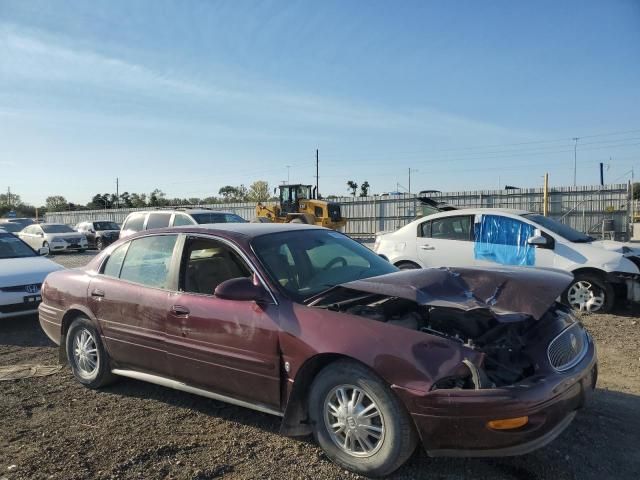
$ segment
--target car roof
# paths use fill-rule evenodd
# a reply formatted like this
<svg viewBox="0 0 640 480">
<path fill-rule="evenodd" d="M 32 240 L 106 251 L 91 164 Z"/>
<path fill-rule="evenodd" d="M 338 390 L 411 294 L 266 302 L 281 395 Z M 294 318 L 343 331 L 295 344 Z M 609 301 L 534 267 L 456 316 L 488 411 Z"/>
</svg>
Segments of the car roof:
<svg viewBox="0 0 640 480">
<path fill-rule="evenodd" d="M 206 208 L 157 208 L 159 209 L 142 210 L 130 212 L 129 215 L 136 214 L 159 213 L 184 213 L 188 214 L 211 213 L 229 214 L 238 215 L 235 213 L 230 211 L 214 210 Z"/>
<path fill-rule="evenodd" d="M 174 233 L 178 232 L 183 233 L 208 233 L 234 237 L 253 238 L 273 233 L 292 231 L 317 230 L 329 230 L 329 229 L 314 225 L 294 223 L 259 223 L 227 223 L 203 224 L 191 226 L 175 227 L 152 230 L 146 230 L 142 231 L 137 234 L 143 235 L 152 232 Z"/>
<path fill-rule="evenodd" d="M 518 216 L 534 213 L 526 210 L 503 208 L 494 208 L 486 207 L 484 208 L 463 208 L 455 210 L 440 212 L 424 216 L 420 220 L 436 218 L 465 215 L 486 214 L 504 214 Z"/>
</svg>

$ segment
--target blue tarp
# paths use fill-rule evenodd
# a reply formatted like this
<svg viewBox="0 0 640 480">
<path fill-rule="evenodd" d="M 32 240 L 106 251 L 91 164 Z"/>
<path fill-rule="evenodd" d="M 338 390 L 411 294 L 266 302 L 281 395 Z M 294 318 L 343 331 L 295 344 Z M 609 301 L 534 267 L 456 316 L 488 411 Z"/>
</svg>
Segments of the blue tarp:
<svg viewBox="0 0 640 480">
<path fill-rule="evenodd" d="M 521 221 L 507 217 L 494 215 L 482 215 L 477 217 L 474 226 L 474 255 L 476 259 L 489 261 L 504 265 L 510 265 L 531 266 L 535 265 L 535 247 L 527 243 L 528 238 L 534 235 L 535 227 Z"/>
</svg>

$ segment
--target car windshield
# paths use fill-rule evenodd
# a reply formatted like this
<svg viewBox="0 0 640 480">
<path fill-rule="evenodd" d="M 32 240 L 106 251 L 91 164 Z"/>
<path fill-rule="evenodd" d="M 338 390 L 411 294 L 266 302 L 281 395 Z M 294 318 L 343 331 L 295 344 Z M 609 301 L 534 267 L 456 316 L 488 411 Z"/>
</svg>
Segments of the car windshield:
<svg viewBox="0 0 640 480">
<path fill-rule="evenodd" d="M 60 224 L 42 224 L 41 227 L 45 233 L 75 233 L 75 231 L 70 227 L 66 225 Z"/>
<path fill-rule="evenodd" d="M 113 230 L 120 230 L 119 226 L 114 222 L 102 221 L 98 221 L 100 222 L 93 222 L 94 228 L 96 231 Z"/>
<path fill-rule="evenodd" d="M 553 232 L 569 241 L 576 243 L 585 243 L 593 241 L 594 238 L 576 230 L 549 217 L 538 214 L 524 214 L 522 216 L 535 223 Z"/>
<path fill-rule="evenodd" d="M 224 223 L 247 223 L 247 221 L 241 217 L 235 214 L 230 213 L 214 212 L 209 212 L 205 213 L 196 213 L 191 215 L 195 221 L 199 224 Z"/>
<path fill-rule="evenodd" d="M 0 232 L 0 259 L 31 257 L 36 256 L 36 253 L 25 243 L 17 237 L 10 233 Z"/>
<path fill-rule="evenodd" d="M 317 229 L 313 230 L 289 231 L 265 235 L 255 238 L 252 242 L 252 247 L 272 279 L 276 283 L 294 300 L 300 302 L 342 283 L 394 272 L 398 269 L 366 247 L 338 232 Z"/>
</svg>

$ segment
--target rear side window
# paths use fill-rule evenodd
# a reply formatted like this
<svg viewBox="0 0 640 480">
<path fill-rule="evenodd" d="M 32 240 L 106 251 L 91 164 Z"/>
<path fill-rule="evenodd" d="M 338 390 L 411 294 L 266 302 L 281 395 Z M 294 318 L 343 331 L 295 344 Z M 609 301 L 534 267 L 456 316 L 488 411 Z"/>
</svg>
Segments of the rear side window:
<svg viewBox="0 0 640 480">
<path fill-rule="evenodd" d="M 149 216 L 146 227 L 148 229 L 165 228 L 169 226 L 169 222 L 171 217 L 171 213 L 150 213 Z"/>
<path fill-rule="evenodd" d="M 122 230 L 130 230 L 136 232 L 141 231 L 143 227 L 145 216 L 145 214 L 141 213 L 136 213 L 138 214 L 133 214 L 129 216 L 124 225 Z"/>
<path fill-rule="evenodd" d="M 471 240 L 471 216 L 456 216 L 452 217 L 447 217 L 431 220 L 431 238 L 438 239 L 469 241 Z"/>
<path fill-rule="evenodd" d="M 173 225 L 174 226 L 180 226 L 193 225 L 194 223 L 187 215 L 181 214 L 175 214 Z"/>
<path fill-rule="evenodd" d="M 131 241 L 120 274 L 121 279 L 151 287 L 160 288 L 167 288 L 169 280 L 169 273 L 173 252 L 177 237 L 174 235 L 160 235 L 141 238 Z"/>
<path fill-rule="evenodd" d="M 103 274 L 107 276 L 118 278 L 122 267 L 123 261 L 125 257 L 129 243 L 120 246 L 113 251 L 107 260 L 103 268 Z"/>
</svg>

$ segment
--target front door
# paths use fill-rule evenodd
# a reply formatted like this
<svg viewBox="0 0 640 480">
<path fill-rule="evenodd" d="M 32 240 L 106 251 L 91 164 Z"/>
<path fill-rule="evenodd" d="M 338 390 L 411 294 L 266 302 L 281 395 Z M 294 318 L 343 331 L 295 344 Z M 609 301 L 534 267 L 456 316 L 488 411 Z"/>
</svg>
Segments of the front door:
<svg viewBox="0 0 640 480">
<path fill-rule="evenodd" d="M 228 279 L 253 276 L 252 270 L 230 244 L 211 238 L 194 236 L 186 238 L 180 271 L 180 292 L 171 295 L 167 328 L 167 353 L 173 377 L 195 386 L 199 386 L 234 398 L 278 408 L 280 404 L 280 365 L 278 348 L 278 307 L 272 304 L 260 305 L 253 301 L 234 301 L 217 298 L 213 294 L 217 285 Z"/>
<path fill-rule="evenodd" d="M 473 235 L 473 215 L 457 215 L 437 218 L 423 222 L 418 226 L 417 251 L 418 258 L 424 266 L 430 267 L 451 266 L 470 266 L 474 264 L 474 246 L 472 241 Z"/>
<path fill-rule="evenodd" d="M 177 235 L 158 235 L 140 238 L 124 244 L 113 251 L 104 265 L 101 273 L 94 277 L 89 286 L 89 304 L 101 327 L 107 350 L 114 361 L 119 367 L 160 374 L 168 375 L 165 347 L 165 331 L 171 283 L 175 283 L 174 267 L 172 263 L 173 253 L 176 242 Z"/>
</svg>

